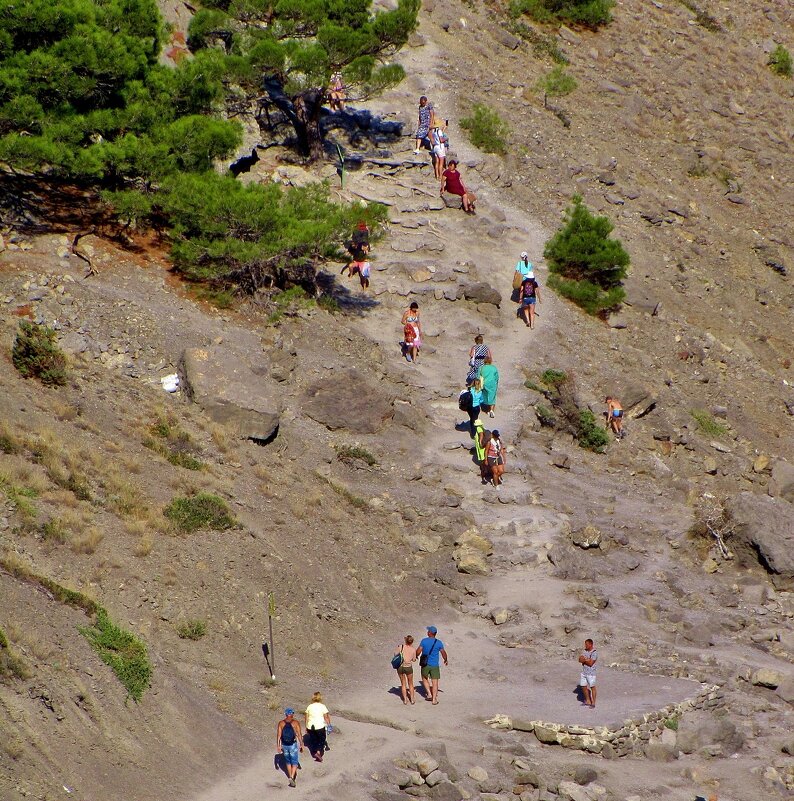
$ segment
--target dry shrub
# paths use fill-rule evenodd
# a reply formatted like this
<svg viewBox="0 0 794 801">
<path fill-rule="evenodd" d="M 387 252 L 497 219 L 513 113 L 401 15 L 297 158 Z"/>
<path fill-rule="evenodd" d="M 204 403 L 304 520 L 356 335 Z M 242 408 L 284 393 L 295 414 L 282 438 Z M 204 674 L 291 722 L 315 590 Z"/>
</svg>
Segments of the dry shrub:
<svg viewBox="0 0 794 801">
<path fill-rule="evenodd" d="M 102 483 L 106 493 L 106 505 L 109 510 L 121 517 L 142 520 L 148 519 L 150 513 L 150 503 L 137 486 L 130 482 L 117 471 L 112 471 Z"/>
<path fill-rule="evenodd" d="M 51 403 L 50 407 L 54 416 L 61 421 L 72 421 L 80 415 L 80 408 L 70 403 L 63 403 L 56 400 Z"/>
<path fill-rule="evenodd" d="M 124 525 L 126 533 L 132 536 L 141 537 L 146 533 L 148 529 L 147 522 L 143 520 L 127 520 Z"/>
<path fill-rule="evenodd" d="M 217 424 L 213 424 L 210 428 L 210 434 L 213 442 L 220 453 L 226 455 L 233 449 L 233 441 L 227 428 Z"/>
<path fill-rule="evenodd" d="M 140 537 L 134 548 L 133 552 L 136 557 L 142 558 L 147 556 L 152 552 L 154 539 L 150 533 L 143 533 Z"/>
<path fill-rule="evenodd" d="M 105 536 L 97 527 L 91 527 L 80 534 L 73 536 L 70 545 L 71 549 L 76 553 L 89 554 L 93 554 Z"/>
</svg>

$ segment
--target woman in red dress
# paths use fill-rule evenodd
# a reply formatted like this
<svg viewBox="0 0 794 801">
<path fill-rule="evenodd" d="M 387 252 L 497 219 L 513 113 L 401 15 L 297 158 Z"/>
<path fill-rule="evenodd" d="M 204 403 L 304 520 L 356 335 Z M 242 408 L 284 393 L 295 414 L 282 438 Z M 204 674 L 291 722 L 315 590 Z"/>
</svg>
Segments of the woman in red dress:
<svg viewBox="0 0 794 801">
<path fill-rule="evenodd" d="M 454 159 L 449 161 L 447 169 L 442 174 L 441 193 L 442 197 L 445 191 L 452 194 L 461 196 L 463 210 L 468 213 L 475 213 L 475 204 L 476 196 L 471 192 L 466 189 L 462 181 L 461 176 L 457 169 L 458 162 Z"/>
</svg>

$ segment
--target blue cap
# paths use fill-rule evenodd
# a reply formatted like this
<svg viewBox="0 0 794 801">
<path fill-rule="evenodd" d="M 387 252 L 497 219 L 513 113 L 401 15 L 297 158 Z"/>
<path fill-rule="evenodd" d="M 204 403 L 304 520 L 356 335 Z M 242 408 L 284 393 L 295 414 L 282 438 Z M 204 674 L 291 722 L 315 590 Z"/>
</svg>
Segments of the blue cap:
<svg viewBox="0 0 794 801">
<path fill-rule="evenodd" d="M 284 710 L 285 716 L 294 715 L 294 710 L 291 708 L 287 708 Z"/>
<path fill-rule="evenodd" d="M 433 634 L 437 634 L 438 629 L 434 626 L 428 626 L 427 629 L 428 632 Z"/>
</svg>

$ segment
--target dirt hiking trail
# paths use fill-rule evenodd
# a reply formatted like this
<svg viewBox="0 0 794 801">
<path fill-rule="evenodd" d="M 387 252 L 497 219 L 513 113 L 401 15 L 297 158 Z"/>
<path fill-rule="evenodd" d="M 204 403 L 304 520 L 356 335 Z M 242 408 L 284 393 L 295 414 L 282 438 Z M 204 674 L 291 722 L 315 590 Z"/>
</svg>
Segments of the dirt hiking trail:
<svg viewBox="0 0 794 801">
<path fill-rule="evenodd" d="M 600 705 L 593 711 L 578 702 L 575 690 L 579 673 L 574 652 L 558 644 L 555 633 L 568 625 L 578 628 L 567 584 L 553 577 L 546 553 L 570 517 L 558 508 L 585 499 L 591 508 L 618 503 L 621 517 L 640 520 L 646 515 L 651 498 L 616 498 L 613 485 L 581 471 L 560 471 L 550 466 L 545 449 L 512 446 L 527 406 L 524 369 L 553 365 L 570 310 L 545 287 L 546 269 L 538 262 L 547 234 L 493 187 L 474 184 L 479 200 L 476 218 L 457 210 L 394 212 L 392 230 L 376 247 L 371 289 L 379 302 L 356 324 L 366 338 L 377 342 L 398 361 L 401 311 L 415 298 L 420 305 L 426 345 L 418 365 L 401 362 L 406 382 L 418 396 L 430 399 L 432 425 L 416 442 L 417 464 L 425 478 L 432 476 L 472 514 L 494 544 L 493 574 L 469 580 L 471 605 L 461 610 L 415 610 L 406 597 L 404 617 L 365 653 L 351 653 L 326 700 L 338 731 L 329 736 L 330 751 L 321 765 L 304 752 L 296 790 L 287 787 L 285 776 L 273 767 L 273 731 L 263 731 L 263 755 L 245 769 L 197 797 L 193 801 L 247 801 L 277 794 L 297 798 L 367 798 L 379 766 L 400 753 L 439 739 L 463 769 L 484 759 L 477 754 L 485 741 L 500 741 L 481 722 L 497 713 L 583 725 L 607 725 L 693 695 L 701 686 L 688 680 L 637 675 L 609 668 L 608 648 L 599 671 Z M 468 355 L 475 333 L 482 333 L 500 372 L 497 414 L 486 426 L 501 430 L 509 455 L 505 486 L 499 491 L 481 484 L 456 397 L 464 385 Z M 502 293 L 502 304 L 484 316 L 470 304 L 436 300 L 426 284 L 414 285 L 415 292 L 384 293 L 393 268 L 400 266 L 405 243 L 417 232 L 440 245 L 434 264 L 469 269 Z M 442 668 L 440 704 L 434 708 L 418 694 L 415 706 L 402 706 L 395 676 L 386 661 L 407 632 L 420 639 L 430 624 L 437 625 L 450 657 L 449 668 Z M 522 250 L 529 252 L 543 289 L 535 330 L 526 329 L 511 298 L 512 268 Z M 409 78 L 398 99 L 402 103 L 430 88 L 436 76 L 442 86 L 445 65 L 437 48 L 430 43 L 407 53 L 406 71 L 424 81 Z M 402 195 L 419 201 L 437 192 L 430 165 L 399 170 Z M 466 180 L 466 161 L 482 156 L 466 145 L 454 121 L 449 130 Z M 507 623 L 496 628 L 487 613 L 495 606 L 516 610 Z M 394 155 L 410 163 L 428 156 L 414 157 L 408 136 Z M 354 177 L 351 188 L 372 195 L 374 182 Z M 495 208 L 501 221 L 496 239 L 488 234 Z M 394 106 L 395 97 L 380 100 L 381 111 Z M 442 116 L 455 117 L 448 98 Z M 526 747 L 537 750 L 539 745 L 525 735 Z M 388 198 L 390 187 L 379 184 L 378 191 Z M 675 508 L 655 515 L 677 517 Z"/>
</svg>

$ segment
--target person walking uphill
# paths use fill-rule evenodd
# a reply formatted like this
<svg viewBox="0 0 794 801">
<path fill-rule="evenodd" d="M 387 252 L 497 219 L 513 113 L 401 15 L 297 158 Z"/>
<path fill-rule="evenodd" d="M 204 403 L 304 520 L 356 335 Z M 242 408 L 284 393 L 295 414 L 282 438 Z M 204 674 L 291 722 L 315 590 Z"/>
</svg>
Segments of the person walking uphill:
<svg viewBox="0 0 794 801">
<path fill-rule="evenodd" d="M 534 328 L 535 312 L 536 303 L 541 301 L 539 284 L 533 275 L 524 279 L 521 285 L 519 296 L 520 307 L 521 313 L 526 325 L 531 328 Z"/>
<path fill-rule="evenodd" d="M 417 647 L 413 646 L 414 638 L 410 635 L 404 636 L 404 641 L 395 652 L 395 656 L 399 655 L 401 658 L 401 662 L 397 670 L 401 686 L 401 696 L 404 704 L 415 704 L 415 698 L 414 673 L 413 664 L 417 659 Z"/>
<path fill-rule="evenodd" d="M 596 669 L 598 657 L 593 640 L 588 638 L 584 644 L 584 650 L 577 659 L 581 666 L 580 686 L 582 690 L 585 704 L 595 709 L 596 701 Z"/>
<path fill-rule="evenodd" d="M 421 96 L 419 101 L 418 120 L 418 126 L 415 135 L 416 144 L 415 145 L 414 154 L 418 156 L 422 144 L 428 137 L 431 127 L 434 122 L 434 111 L 432 103 L 429 102 L 427 96 Z"/>
<path fill-rule="evenodd" d="M 495 415 L 495 411 L 497 398 L 499 379 L 499 372 L 495 365 L 493 365 L 491 355 L 485 357 L 483 365 L 479 368 L 479 377 L 482 382 L 482 390 L 483 394 L 481 406 L 483 411 L 487 412 L 492 419 Z"/>
<path fill-rule="evenodd" d="M 295 787 L 299 760 L 299 752 L 303 752 L 303 738 L 300 723 L 294 719 L 294 710 L 288 707 L 284 711 L 285 717 L 277 725 L 277 752 L 283 755 L 290 787 Z"/>
<path fill-rule="evenodd" d="M 506 456 L 504 447 L 498 430 L 494 430 L 491 434 L 486 446 L 486 451 L 488 466 L 489 467 L 493 486 L 499 489 L 502 482 L 501 478 L 505 470 L 506 462 Z"/>
<path fill-rule="evenodd" d="M 438 705 L 438 684 L 440 677 L 440 661 L 443 657 L 444 665 L 448 666 L 448 656 L 445 650 L 443 642 L 437 638 L 437 628 L 430 625 L 427 629 L 427 637 L 423 638 L 417 651 L 420 660 L 422 683 L 425 693 L 425 700 L 431 701 L 433 705 Z"/>
<path fill-rule="evenodd" d="M 478 376 L 480 367 L 485 363 L 485 359 L 491 355 L 488 346 L 484 344 L 482 335 L 475 336 L 475 343 L 470 350 L 469 357 L 469 371 L 466 379 L 468 383 L 472 383 Z"/>
<path fill-rule="evenodd" d="M 312 697 L 312 701 L 305 710 L 305 719 L 309 751 L 313 758 L 318 762 L 322 762 L 324 752 L 329 749 L 327 745 L 327 727 L 330 723 L 330 717 L 328 709 L 323 703 L 321 692 L 315 692 Z"/>
</svg>

